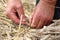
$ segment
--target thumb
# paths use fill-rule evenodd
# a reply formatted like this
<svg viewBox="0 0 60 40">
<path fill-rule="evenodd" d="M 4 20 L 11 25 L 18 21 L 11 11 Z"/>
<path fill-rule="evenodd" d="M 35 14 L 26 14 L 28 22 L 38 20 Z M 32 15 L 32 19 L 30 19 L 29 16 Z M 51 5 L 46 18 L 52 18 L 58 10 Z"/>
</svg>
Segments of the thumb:
<svg viewBox="0 0 60 40">
<path fill-rule="evenodd" d="M 22 24 L 26 24 L 26 15 L 25 17 L 23 8 L 19 8 L 17 9 L 18 15 L 20 19 L 22 23 Z M 22 20 L 21 20 L 21 16 L 22 16 Z"/>
</svg>

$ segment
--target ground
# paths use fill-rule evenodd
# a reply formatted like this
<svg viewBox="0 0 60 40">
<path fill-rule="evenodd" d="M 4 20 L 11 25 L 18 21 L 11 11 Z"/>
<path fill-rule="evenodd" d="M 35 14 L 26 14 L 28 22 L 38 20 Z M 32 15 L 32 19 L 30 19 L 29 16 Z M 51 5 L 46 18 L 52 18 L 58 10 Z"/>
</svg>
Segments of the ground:
<svg viewBox="0 0 60 40">
<path fill-rule="evenodd" d="M 6 17 L 5 13 L 5 9 L 7 5 L 6 5 L 5 1 L 6 2 L 5 0 L 0 0 L 0 40 L 60 40 L 60 19 L 58 20 L 53 20 L 54 23 L 50 24 L 49 26 L 45 26 L 41 29 L 31 29 L 29 26 L 28 22 L 27 23 L 27 25 L 18 25 L 14 23 L 7 17 Z M 29 17 L 31 13 L 35 6 L 35 0 L 21 0 L 23 4 L 24 8 L 25 14 L 27 16 L 27 22 Z"/>
</svg>

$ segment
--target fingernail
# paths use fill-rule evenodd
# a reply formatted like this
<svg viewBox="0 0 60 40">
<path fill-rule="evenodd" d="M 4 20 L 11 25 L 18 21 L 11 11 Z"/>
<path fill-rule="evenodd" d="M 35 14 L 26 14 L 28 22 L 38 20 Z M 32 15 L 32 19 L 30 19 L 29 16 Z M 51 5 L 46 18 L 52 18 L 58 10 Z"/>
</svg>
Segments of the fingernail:
<svg viewBox="0 0 60 40">
<path fill-rule="evenodd" d="M 22 24 L 26 24 L 26 20 L 24 19 L 22 19 Z"/>
</svg>

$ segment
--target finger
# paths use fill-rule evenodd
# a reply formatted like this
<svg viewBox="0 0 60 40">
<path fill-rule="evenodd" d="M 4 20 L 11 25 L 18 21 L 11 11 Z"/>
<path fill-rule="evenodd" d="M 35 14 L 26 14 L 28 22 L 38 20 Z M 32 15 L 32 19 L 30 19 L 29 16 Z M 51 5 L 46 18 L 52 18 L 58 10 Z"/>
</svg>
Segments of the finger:
<svg viewBox="0 0 60 40">
<path fill-rule="evenodd" d="M 35 28 L 39 29 L 37 28 L 42 28 L 44 25 L 44 21 L 42 20 L 40 20 L 37 27 Z"/>
<path fill-rule="evenodd" d="M 21 16 L 21 14 L 24 15 L 24 11 L 22 7 L 17 7 L 19 8 L 16 8 L 19 16 Z"/>
<path fill-rule="evenodd" d="M 36 10 L 34 10 L 31 15 L 29 19 L 29 24 L 31 25 L 33 18 L 34 15 Z"/>
<path fill-rule="evenodd" d="M 18 24 L 19 24 L 19 20 L 15 14 L 16 13 L 11 12 L 6 14 L 8 15 L 7 16 L 11 19 L 12 19 L 12 21 Z"/>
<path fill-rule="evenodd" d="M 31 15 L 29 19 L 29 24 L 31 25 L 33 18 Z"/>
<path fill-rule="evenodd" d="M 47 26 L 52 22 L 49 20 L 47 21 L 46 22 L 45 26 Z"/>
<path fill-rule="evenodd" d="M 31 27 L 35 28 L 38 24 L 39 22 L 39 18 L 38 18 L 35 16 L 34 15 L 31 25 Z"/>
<path fill-rule="evenodd" d="M 51 20 L 50 18 L 50 20 L 48 19 L 46 20 L 45 18 L 45 22 L 44 25 L 46 26 L 50 24 Z"/>
<path fill-rule="evenodd" d="M 26 24 L 26 16 L 24 15 L 22 15 L 22 24 Z"/>
<path fill-rule="evenodd" d="M 45 27 L 48 23 L 47 20 L 44 20 L 44 25 Z"/>
<path fill-rule="evenodd" d="M 31 16 L 33 17 L 36 11 L 36 9 L 34 9 Z"/>
<path fill-rule="evenodd" d="M 26 15 L 25 17 L 24 12 L 22 8 L 17 8 L 17 10 L 19 17 L 20 18 L 22 14 L 22 24 L 26 24 Z"/>
</svg>

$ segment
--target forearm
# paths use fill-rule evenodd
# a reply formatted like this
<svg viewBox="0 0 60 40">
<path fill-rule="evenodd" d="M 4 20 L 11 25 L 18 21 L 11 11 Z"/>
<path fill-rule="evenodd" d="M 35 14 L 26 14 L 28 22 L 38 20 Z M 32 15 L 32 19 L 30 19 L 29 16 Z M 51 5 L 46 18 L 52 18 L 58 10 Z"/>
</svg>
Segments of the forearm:
<svg viewBox="0 0 60 40">
<path fill-rule="evenodd" d="M 36 8 L 38 9 L 36 10 L 40 9 L 41 13 L 48 14 L 54 14 L 55 7 L 56 1 L 57 0 L 50 0 L 52 1 L 48 0 L 40 0 Z"/>
</svg>

